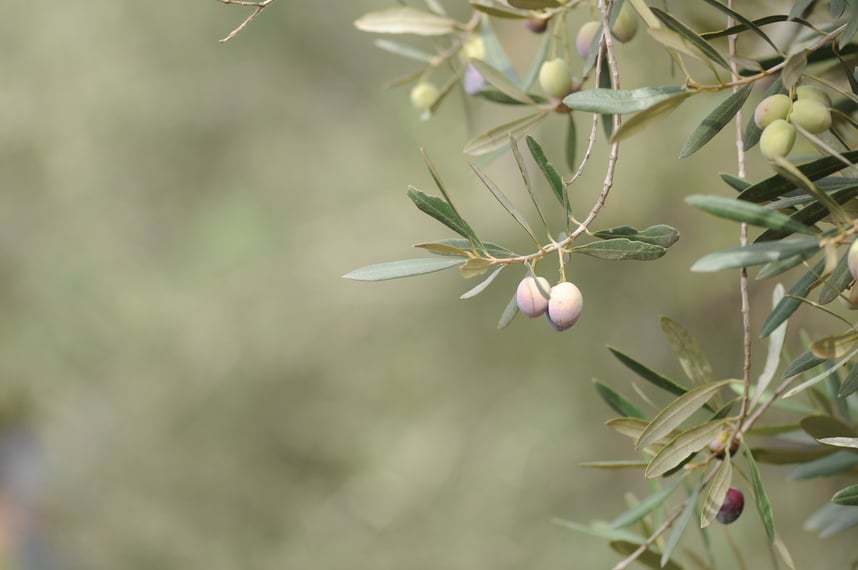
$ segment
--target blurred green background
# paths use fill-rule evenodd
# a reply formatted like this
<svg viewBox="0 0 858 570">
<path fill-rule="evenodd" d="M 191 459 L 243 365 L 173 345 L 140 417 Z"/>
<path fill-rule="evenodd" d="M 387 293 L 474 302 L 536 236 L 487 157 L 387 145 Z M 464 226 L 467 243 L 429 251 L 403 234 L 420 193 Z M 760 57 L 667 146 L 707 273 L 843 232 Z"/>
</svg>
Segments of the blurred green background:
<svg viewBox="0 0 858 570">
<path fill-rule="evenodd" d="M 229 44 L 218 43 L 248 12 L 212 1 L 135 3 L 95 0 L 86 4 L 9 2 L 0 25 L 0 181 L 0 368 L 6 424 L 29 424 L 38 441 L 38 497 L 31 503 L 48 557 L 28 568 L 145 569 L 540 569 L 609 567 L 618 559 L 603 542 L 552 525 L 554 516 L 580 521 L 610 518 L 624 509 L 623 490 L 648 493 L 637 472 L 592 472 L 578 467 L 581 461 L 632 457 L 630 443 L 600 426 L 611 414 L 591 388 L 595 377 L 629 394 L 632 377 L 604 348 L 609 343 L 674 376 L 682 375 L 658 331 L 658 315 L 667 312 L 700 337 L 721 377 L 740 375 L 737 276 L 689 274 L 687 267 L 705 251 L 736 244 L 736 225 L 712 221 L 679 201 L 686 193 L 729 192 L 711 173 L 733 170 L 733 144 L 727 134 L 687 161 L 675 159 L 685 138 L 718 98 L 695 102 L 625 145 L 613 195 L 597 226 L 670 224 L 679 228 L 683 238 L 665 259 L 648 265 L 575 259 L 568 276 L 583 290 L 587 305 L 579 325 L 562 335 L 520 317 L 502 332 L 494 327 L 521 274 L 504 274 L 487 293 L 466 302 L 456 298 L 472 286 L 451 271 L 405 281 L 365 284 L 339 278 L 354 267 L 416 255 L 409 245 L 450 235 L 446 229 L 416 211 L 404 194 L 408 183 L 435 193 L 418 149 L 427 148 L 469 220 L 485 239 L 526 249 L 526 239 L 470 172 L 460 150 L 467 137 L 500 121 L 494 112 L 452 96 L 430 122 L 419 122 L 404 88 L 385 90 L 382 85 L 417 68 L 377 49 L 351 25 L 361 13 L 390 5 L 380 0 L 331 3 L 300 0 L 277 2 Z M 823 542 L 801 529 L 802 521 L 839 486 L 834 482 L 782 484 L 785 469 L 765 469 L 779 529 L 801 567 L 811 567 L 824 547 L 827 568 L 841 568 L 855 551 L 843 536 Z M 668 62 L 645 36 L 619 49 L 626 85 L 670 83 Z M 761 526 L 749 503 L 749 513 L 730 528 L 754 567 L 768 559 Z M 518 205 L 528 206 L 513 164 L 504 156 L 488 170 Z M 588 209 L 602 182 L 602 157 L 572 191 L 578 210 Z M 498 29 L 525 66 L 538 41 L 514 25 Z M 559 161 L 563 121 L 558 114 L 533 133 Z M 754 287 L 756 326 L 767 314 L 770 283 Z M 754 176 L 768 172 L 754 157 Z"/>
</svg>

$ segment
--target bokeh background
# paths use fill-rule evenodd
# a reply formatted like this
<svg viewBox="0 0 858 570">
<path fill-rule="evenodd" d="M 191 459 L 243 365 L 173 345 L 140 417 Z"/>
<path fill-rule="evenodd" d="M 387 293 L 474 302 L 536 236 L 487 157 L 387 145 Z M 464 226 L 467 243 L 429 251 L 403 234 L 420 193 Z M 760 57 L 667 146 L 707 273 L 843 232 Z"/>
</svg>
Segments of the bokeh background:
<svg viewBox="0 0 858 570">
<path fill-rule="evenodd" d="M 510 116 L 452 96 L 430 122 L 421 122 L 408 102 L 407 88 L 384 90 L 384 83 L 416 70 L 415 64 L 382 52 L 351 24 L 363 12 L 388 6 L 383 0 L 277 2 L 226 46 L 217 42 L 246 16 L 247 10 L 210 1 L 92 2 L 7 2 L 0 28 L 0 372 L 3 544 L 19 569 L 508 569 L 605 568 L 619 559 L 603 542 L 552 524 L 555 516 L 581 522 L 611 518 L 624 509 L 626 489 L 641 497 L 649 491 L 636 472 L 593 472 L 577 467 L 581 461 L 632 457 L 630 443 L 601 426 L 612 413 L 597 400 L 591 381 L 596 378 L 628 393 L 633 378 L 604 348 L 611 344 L 676 377 L 682 376 L 657 328 L 659 314 L 670 314 L 701 339 L 722 378 L 741 374 L 736 274 L 692 275 L 687 267 L 704 252 L 736 244 L 736 225 L 711 220 L 679 201 L 686 193 L 730 193 L 712 174 L 733 171 L 733 145 L 727 133 L 690 159 L 677 160 L 681 143 L 719 98 L 694 101 L 624 146 L 614 193 L 597 227 L 670 223 L 683 234 L 666 259 L 648 264 L 575 259 L 569 274 L 586 295 L 585 316 L 563 335 L 520 317 L 502 332 L 494 327 L 521 274 L 511 271 L 473 301 L 456 298 L 473 285 L 450 271 L 410 280 L 369 284 L 346 281 L 339 276 L 358 266 L 416 255 L 409 245 L 450 235 L 446 229 L 417 212 L 404 194 L 408 183 L 435 193 L 418 149 L 424 146 L 439 167 L 461 209 L 484 238 L 524 250 L 526 239 L 470 172 L 460 148 L 469 136 Z M 846 536 L 821 541 L 801 528 L 804 520 L 842 484 L 827 481 L 783 484 L 786 469 L 764 468 L 780 531 L 801 568 L 842 568 L 855 556 Z M 618 50 L 628 86 L 672 82 L 668 61 L 644 35 Z M 730 530 L 753 568 L 770 562 L 757 517 L 752 506 Z M 528 203 L 509 157 L 502 157 L 487 170 L 523 210 Z M 497 28 L 523 68 L 539 42 L 515 24 Z M 571 194 L 580 211 L 588 207 L 599 188 L 604 160 L 598 157 Z M 559 115 L 533 132 L 559 163 L 563 121 Z M 754 285 L 756 327 L 768 311 L 771 283 Z M 735 566 L 720 528 L 713 534 L 725 568 Z M 758 179 L 768 170 L 755 156 L 750 167 Z M 446 2 L 457 15 L 465 3 Z"/>
</svg>

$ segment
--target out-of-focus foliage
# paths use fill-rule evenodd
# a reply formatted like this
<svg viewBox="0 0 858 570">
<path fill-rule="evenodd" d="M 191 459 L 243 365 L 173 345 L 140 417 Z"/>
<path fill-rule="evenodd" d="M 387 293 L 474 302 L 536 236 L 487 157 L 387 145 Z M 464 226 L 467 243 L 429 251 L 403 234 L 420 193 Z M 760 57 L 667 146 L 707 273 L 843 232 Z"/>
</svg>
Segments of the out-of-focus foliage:
<svg viewBox="0 0 858 570">
<path fill-rule="evenodd" d="M 368 257 L 391 258 L 439 227 L 430 220 L 416 222 L 404 190 L 423 166 L 417 147 L 424 144 L 437 162 L 460 165 L 444 172 L 474 226 L 499 234 L 518 230 L 484 209 L 485 191 L 460 159 L 459 141 L 477 133 L 468 123 L 497 123 L 496 117 L 466 116 L 451 97 L 449 114 L 418 124 L 403 89 L 385 92 L 379 86 L 408 67 L 379 55 L 350 25 L 361 14 L 380 6 L 367 0 L 332 7 L 308 0 L 276 3 L 226 46 L 217 42 L 245 16 L 241 9 L 212 2 L 97 2 L 88 3 L 8 3 L 0 29 L 0 181 L 0 369 L 4 407 L 33 433 L 42 459 L 26 479 L 41 483 L 35 499 L 4 479 L 11 504 L 22 499 L 38 520 L 39 540 L 19 542 L 25 567 L 136 569 L 528 568 L 603 567 L 616 556 L 597 542 L 552 525 L 552 518 L 623 509 L 614 491 L 632 485 L 642 497 L 648 490 L 634 475 L 603 477 L 576 464 L 627 442 L 591 425 L 610 416 L 592 405 L 591 377 L 611 371 L 624 383 L 630 375 L 597 340 L 637 349 L 656 370 L 671 369 L 670 348 L 654 332 L 663 305 L 681 322 L 713 323 L 693 331 L 711 353 L 738 354 L 721 333 L 739 325 L 734 295 L 719 296 L 733 276 L 687 274 L 698 254 L 734 244 L 719 224 L 687 208 L 656 220 L 686 229 L 671 255 L 628 276 L 626 267 L 576 255 L 575 277 L 582 289 L 601 290 L 574 331 L 561 335 L 514 324 L 500 334 L 492 328 L 516 281 L 502 275 L 491 291 L 471 301 L 451 301 L 468 287 L 443 273 L 418 282 L 361 286 L 338 278 Z M 639 216 L 634 227 L 647 228 L 673 191 L 717 192 L 698 177 L 700 165 L 721 161 L 729 172 L 731 141 L 717 140 L 668 172 L 651 159 L 659 150 L 633 137 L 617 179 L 617 192 Z M 812 564 L 819 542 L 798 523 L 842 485 L 807 485 L 799 495 L 767 482 L 783 535 L 802 568 Z M 654 43 L 619 48 L 649 54 L 629 74 L 669 80 Z M 708 108 L 662 137 L 662 144 L 679 150 Z M 853 554 L 847 540 L 837 536 L 824 545 L 833 568 Z M 757 540 L 759 525 L 749 517 L 732 526 L 739 541 Z M 537 49 L 532 37 L 512 25 L 499 30 L 526 49 Z M 563 140 L 560 117 L 543 125 L 540 140 Z M 491 174 L 502 185 L 518 173 L 493 164 Z M 663 274 L 681 275 L 688 287 L 662 288 Z M 718 360 L 720 377 L 734 373 L 738 361 Z M 581 186 L 596 191 L 598 179 Z"/>
</svg>

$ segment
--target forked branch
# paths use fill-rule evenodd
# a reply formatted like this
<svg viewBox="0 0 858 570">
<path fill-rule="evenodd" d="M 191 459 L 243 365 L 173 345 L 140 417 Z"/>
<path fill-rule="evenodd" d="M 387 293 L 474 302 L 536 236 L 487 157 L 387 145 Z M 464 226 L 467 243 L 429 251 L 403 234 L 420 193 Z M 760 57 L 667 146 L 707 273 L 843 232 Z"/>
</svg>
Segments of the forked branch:
<svg viewBox="0 0 858 570">
<path fill-rule="evenodd" d="M 262 0 L 258 1 L 238 0 L 217 0 L 222 3 L 255 8 L 245 20 L 225 37 L 220 40 L 220 43 L 225 43 L 234 37 L 244 29 L 248 25 L 266 8 L 276 0 Z"/>
</svg>

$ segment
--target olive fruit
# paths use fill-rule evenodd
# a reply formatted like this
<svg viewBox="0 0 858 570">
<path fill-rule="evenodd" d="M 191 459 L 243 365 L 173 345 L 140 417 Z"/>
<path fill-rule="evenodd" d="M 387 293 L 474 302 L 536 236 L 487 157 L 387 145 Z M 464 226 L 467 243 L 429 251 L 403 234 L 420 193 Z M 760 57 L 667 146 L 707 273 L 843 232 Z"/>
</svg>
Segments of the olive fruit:
<svg viewBox="0 0 858 570">
<path fill-rule="evenodd" d="M 559 331 L 563 331 L 573 326 L 580 316 L 583 308 L 583 298 L 581 293 L 577 286 L 569 282 L 561 282 L 551 288 L 546 316 L 551 326 Z"/>
<path fill-rule="evenodd" d="M 541 88 L 548 96 L 558 99 L 563 98 L 571 92 L 572 88 L 572 78 L 566 63 L 562 58 L 555 58 L 555 59 L 544 61 L 540 68 L 538 77 Z"/>
<path fill-rule="evenodd" d="M 484 60 L 486 56 L 486 51 L 485 44 L 481 36 L 475 35 L 471 35 L 463 45 L 463 54 L 466 59 L 477 59 Z"/>
<path fill-rule="evenodd" d="M 464 91 L 469 95 L 476 95 L 485 89 L 488 85 L 485 79 L 476 67 L 471 63 L 469 63 L 466 68 L 462 80 Z"/>
<path fill-rule="evenodd" d="M 541 19 L 529 19 L 525 20 L 524 24 L 527 29 L 533 33 L 540 34 L 545 32 L 547 28 L 548 24 L 548 20 L 540 18 Z"/>
<path fill-rule="evenodd" d="M 848 267 L 853 279 L 858 279 L 858 258 L 858 240 L 853 241 L 849 248 L 848 252 L 847 263 Z"/>
<path fill-rule="evenodd" d="M 628 2 L 624 2 L 620 10 L 611 29 L 612 36 L 622 43 L 630 41 L 636 34 L 638 27 L 638 21 L 634 9 L 630 7 Z"/>
<path fill-rule="evenodd" d="M 427 81 L 421 81 L 412 88 L 410 93 L 410 97 L 413 107 L 419 111 L 427 111 L 434 105 L 440 93 L 435 85 Z"/>
<path fill-rule="evenodd" d="M 526 276 L 519 284 L 516 291 L 516 302 L 519 309 L 522 313 L 531 318 L 539 316 L 545 313 L 548 308 L 550 287 L 548 280 L 542 277 Z"/>
<path fill-rule="evenodd" d="M 814 86 L 804 85 L 796 88 L 795 92 L 797 99 L 809 99 L 818 101 L 827 107 L 831 106 L 832 102 L 828 94 L 823 90 Z"/>
<path fill-rule="evenodd" d="M 763 155 L 770 159 L 776 157 L 784 157 L 791 151 L 795 141 L 796 134 L 795 127 L 783 119 L 777 119 L 767 126 L 763 131 L 760 140 L 760 149 Z"/>
<path fill-rule="evenodd" d="M 829 129 L 832 121 L 830 112 L 824 104 L 814 99 L 798 99 L 793 103 L 792 110 L 789 116 L 789 121 L 794 124 L 800 126 L 810 132 L 816 134 L 821 133 Z"/>
<path fill-rule="evenodd" d="M 738 488 L 730 487 L 727 492 L 723 503 L 715 518 L 722 524 L 729 524 L 738 519 L 742 512 L 744 505 L 744 496 Z"/>
<path fill-rule="evenodd" d="M 600 22 L 596 21 L 588 21 L 579 28 L 576 38 L 576 48 L 578 53 L 583 60 L 588 60 L 590 53 L 590 48 L 595 37 L 599 31 L 601 26 Z"/>
<path fill-rule="evenodd" d="M 778 119 L 787 119 L 792 105 L 790 98 L 784 94 L 776 94 L 765 98 L 759 103 L 755 109 L 754 116 L 755 123 L 759 128 L 764 129 L 770 124 Z"/>
<path fill-rule="evenodd" d="M 709 448 L 716 457 L 723 458 L 725 455 L 727 441 L 730 436 L 730 431 L 725 430 L 720 432 L 716 438 L 709 443 Z M 729 452 L 732 457 L 738 450 L 740 443 L 740 436 L 738 433 L 732 440 L 729 447 Z"/>
</svg>

